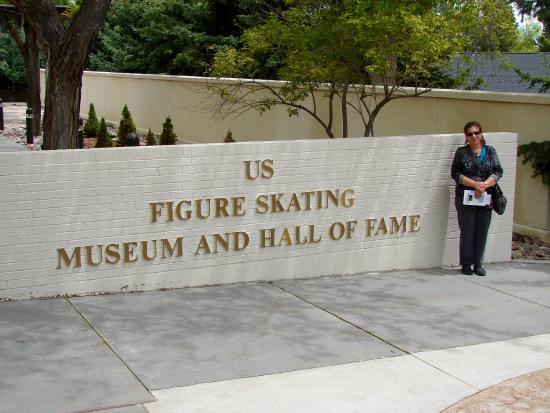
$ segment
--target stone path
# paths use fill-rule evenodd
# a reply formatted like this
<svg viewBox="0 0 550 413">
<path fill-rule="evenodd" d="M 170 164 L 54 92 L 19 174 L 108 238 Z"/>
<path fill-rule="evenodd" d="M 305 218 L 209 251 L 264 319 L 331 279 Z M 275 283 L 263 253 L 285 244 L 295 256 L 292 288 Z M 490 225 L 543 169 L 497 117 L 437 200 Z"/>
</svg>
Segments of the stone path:
<svg viewBox="0 0 550 413">
<path fill-rule="evenodd" d="M 532 373 L 526 374 L 489 388 L 470 397 L 443 411 L 443 413 L 490 413 L 494 412 L 509 413 L 521 413 L 550 412 L 550 369 L 545 369 Z"/>
</svg>

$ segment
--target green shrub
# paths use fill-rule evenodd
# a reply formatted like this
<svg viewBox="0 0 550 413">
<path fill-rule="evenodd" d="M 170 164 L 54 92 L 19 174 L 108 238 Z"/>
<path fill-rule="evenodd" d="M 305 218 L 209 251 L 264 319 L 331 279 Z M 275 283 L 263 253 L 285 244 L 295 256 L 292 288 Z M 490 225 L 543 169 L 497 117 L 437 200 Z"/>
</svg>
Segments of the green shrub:
<svg viewBox="0 0 550 413">
<path fill-rule="evenodd" d="M 545 185 L 550 185 L 550 141 L 543 141 L 541 142 L 531 142 L 527 144 L 518 145 L 518 156 L 523 156 L 522 162 L 523 164 L 530 163 L 533 169 L 534 173 L 532 176 L 534 178 L 540 175 Z"/>
<path fill-rule="evenodd" d="M 148 132 L 146 135 L 146 144 L 149 146 L 153 145 L 157 145 L 156 137 L 155 136 L 153 132 L 152 132 L 150 128 Z"/>
<path fill-rule="evenodd" d="M 88 118 L 85 124 L 84 129 L 84 136 L 88 138 L 97 137 L 99 130 L 100 126 L 95 110 L 94 104 L 90 103 L 89 107 Z"/>
<path fill-rule="evenodd" d="M 112 147 L 113 143 L 111 137 L 107 132 L 107 128 L 106 126 L 105 119 L 101 117 L 101 122 L 99 128 L 99 130 L 97 136 L 97 141 L 95 147 L 97 148 L 108 147 Z"/>
<path fill-rule="evenodd" d="M 229 143 L 236 142 L 233 137 L 232 134 L 231 130 L 228 130 L 228 131 L 224 139 L 225 144 L 226 143 Z"/>
<path fill-rule="evenodd" d="M 159 141 L 160 145 L 172 145 L 176 143 L 177 137 L 175 133 L 173 131 L 173 125 L 172 125 L 170 117 L 167 117 L 165 123 L 163 124 L 163 128 Z"/>
<path fill-rule="evenodd" d="M 126 146 L 126 138 L 128 134 L 136 132 L 136 127 L 129 110 L 126 104 L 122 111 L 122 115 L 117 132 L 118 142 L 119 146 Z"/>
</svg>

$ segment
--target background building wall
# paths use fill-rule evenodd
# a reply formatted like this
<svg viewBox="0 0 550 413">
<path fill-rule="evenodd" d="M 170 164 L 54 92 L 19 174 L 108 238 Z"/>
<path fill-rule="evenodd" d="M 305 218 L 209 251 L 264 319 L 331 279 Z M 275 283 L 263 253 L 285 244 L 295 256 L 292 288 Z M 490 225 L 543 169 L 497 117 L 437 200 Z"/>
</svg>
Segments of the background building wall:
<svg viewBox="0 0 550 413">
<path fill-rule="evenodd" d="M 222 144 L 9 153 L 0 153 L 0 211 L 0 299 L 16 299 L 73 294 L 144 290 L 248 281 L 321 276 L 451 265 L 458 263 L 458 237 L 453 188 L 449 175 L 453 154 L 464 138 L 459 134 L 336 140 L 313 140 L 258 142 Z M 242 216 L 198 218 L 195 210 L 191 219 L 168 221 L 168 202 L 216 198 L 242 197 Z M 503 216 L 493 215 L 486 255 L 486 262 L 510 260 L 514 182 L 513 174 L 505 174 L 501 183 L 511 205 Z M 353 190 L 353 204 L 317 208 L 313 197 L 310 208 L 306 206 L 302 192 L 329 190 L 343 192 Z M 488 133 L 486 138 L 496 147 L 505 171 L 515 170 L 516 134 Z M 160 251 L 151 261 L 144 260 L 141 242 L 168 239 L 174 244 L 182 236 L 182 254 L 161 258 Z M 213 234 L 246 233 L 250 240 L 247 248 L 213 251 Z M 280 194 L 280 201 L 285 211 L 262 213 L 256 200 L 262 194 Z M 257 161 L 269 160 L 263 178 L 247 179 L 247 163 Z M 330 238 L 330 231 L 355 221 L 354 232 L 338 240 Z M 261 248 L 261 232 L 273 228 L 277 246 Z M 407 217 L 407 231 L 391 231 L 391 217 Z M 118 245 L 119 259 L 105 253 L 109 244 Z M 157 222 L 153 222 L 151 203 L 161 203 Z M 291 206 L 292 193 L 299 194 L 300 204 Z M 412 216 L 418 216 L 418 231 L 413 231 Z M 60 254 L 62 248 L 72 260 L 67 264 Z M 300 245 L 296 242 L 296 226 L 301 226 Z M 81 252 L 81 260 L 72 255 L 78 246 Z M 202 243 L 204 235 L 210 246 L 210 254 Z M 90 246 L 91 263 L 87 260 L 86 246 Z M 370 218 L 373 227 L 369 236 L 367 223 Z M 386 223 L 386 232 L 380 223 L 383 217 Z"/>
</svg>

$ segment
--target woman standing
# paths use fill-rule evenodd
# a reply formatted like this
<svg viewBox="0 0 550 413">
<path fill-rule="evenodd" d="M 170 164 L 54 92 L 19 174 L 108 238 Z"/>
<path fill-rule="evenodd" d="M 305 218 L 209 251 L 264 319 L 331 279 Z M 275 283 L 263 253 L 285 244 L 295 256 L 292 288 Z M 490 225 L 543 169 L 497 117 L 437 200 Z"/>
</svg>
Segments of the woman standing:
<svg viewBox="0 0 550 413">
<path fill-rule="evenodd" d="M 464 127 L 466 145 L 458 148 L 455 154 L 451 170 L 451 176 L 456 181 L 455 198 L 455 205 L 457 212 L 460 231 L 460 255 L 461 273 L 468 275 L 476 274 L 480 276 L 486 276 L 486 271 L 482 265 L 487 235 L 491 219 L 492 207 L 488 206 L 464 205 L 464 191 L 468 189 L 475 191 L 474 196 L 479 199 L 488 188 L 495 185 L 502 176 L 503 171 L 496 152 L 493 147 L 486 145 L 481 126 L 478 122 L 473 121 L 467 123 Z"/>
</svg>

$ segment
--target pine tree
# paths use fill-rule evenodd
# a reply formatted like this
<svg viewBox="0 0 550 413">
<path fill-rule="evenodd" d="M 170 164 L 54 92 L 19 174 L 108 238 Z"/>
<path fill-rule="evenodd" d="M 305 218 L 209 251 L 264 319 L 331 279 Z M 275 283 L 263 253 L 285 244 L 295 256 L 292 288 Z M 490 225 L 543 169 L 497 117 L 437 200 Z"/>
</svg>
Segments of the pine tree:
<svg viewBox="0 0 550 413">
<path fill-rule="evenodd" d="M 173 125 L 172 125 L 170 117 L 167 117 L 165 122 L 163 125 L 163 129 L 159 140 L 160 145 L 172 145 L 176 143 L 177 137 L 173 131 Z"/>
<path fill-rule="evenodd" d="M 231 130 L 228 130 L 228 131 L 224 139 L 224 142 L 227 143 L 231 143 L 236 142 L 233 137 Z"/>
<path fill-rule="evenodd" d="M 129 110 L 126 104 L 122 111 L 122 115 L 117 132 L 118 142 L 119 146 L 126 146 L 126 138 L 129 133 L 136 132 L 136 127 Z"/>
<path fill-rule="evenodd" d="M 97 148 L 108 147 L 112 147 L 112 141 L 111 136 L 107 133 L 107 129 L 106 125 L 105 120 L 104 118 L 101 118 L 101 122 L 99 128 L 96 145 L 94 146 Z"/>
<path fill-rule="evenodd" d="M 100 126 L 95 110 L 94 104 L 90 103 L 89 107 L 88 118 L 85 124 L 84 129 L 84 135 L 88 138 L 97 137 L 99 130 Z"/>
<path fill-rule="evenodd" d="M 146 143 L 148 146 L 155 145 L 157 144 L 155 135 L 154 134 L 151 130 L 150 128 L 148 132 L 146 135 Z"/>
</svg>

